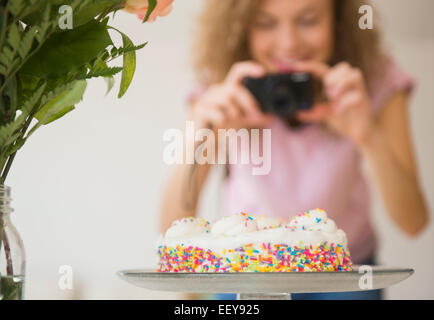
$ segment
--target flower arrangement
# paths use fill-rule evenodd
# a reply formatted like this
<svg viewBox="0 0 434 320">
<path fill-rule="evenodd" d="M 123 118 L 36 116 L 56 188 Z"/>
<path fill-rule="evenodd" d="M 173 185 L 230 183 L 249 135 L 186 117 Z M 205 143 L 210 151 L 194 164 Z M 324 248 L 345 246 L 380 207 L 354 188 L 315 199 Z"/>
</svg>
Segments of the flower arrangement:
<svg viewBox="0 0 434 320">
<path fill-rule="evenodd" d="M 127 11 L 136 14 L 144 21 L 155 21 L 156 17 L 167 15 L 172 8 L 172 0 L 72 0 L 68 6 L 71 14 L 72 28 L 62 29 L 61 20 L 66 18 L 58 12 L 66 0 L 16 0 L 10 1 L 0 0 L 0 183 L 4 183 L 16 153 L 37 129 L 61 117 L 74 109 L 74 105 L 81 100 L 86 87 L 86 81 L 91 78 L 102 77 L 107 81 L 109 90 L 113 87 L 115 74 L 122 72 L 120 87 L 118 97 L 122 97 L 131 83 L 135 69 L 135 51 L 144 47 L 146 43 L 137 46 L 122 32 L 108 25 L 109 14 L 123 8 Z M 121 34 L 123 46 L 116 48 L 109 34 L 110 29 Z M 123 67 L 111 67 L 107 64 L 122 55 Z M 29 127 L 35 118 L 37 123 Z"/>
<path fill-rule="evenodd" d="M 114 87 L 114 74 L 121 73 L 121 78 L 118 95 L 119 99 L 125 94 L 133 79 L 136 63 L 135 52 L 147 44 L 134 45 L 127 35 L 108 24 L 110 15 L 122 9 L 137 15 L 143 22 L 156 20 L 157 16 L 165 16 L 172 10 L 172 0 L 0 0 L 0 187 L 3 187 L 16 153 L 36 130 L 57 120 L 74 109 L 76 104 L 82 100 L 88 79 L 101 77 L 106 80 L 109 91 Z M 6 276 L 12 276 L 12 267 L 11 254 L 6 232 L 4 215 L 0 211 L 0 300 L 8 291 L 11 298 L 15 289 L 13 285 L 8 285 L 9 278 L 4 277 L 1 270 L 6 270 Z M 108 30 L 119 33 L 122 39 L 122 46 L 115 46 Z M 108 64 L 119 56 L 124 59 L 121 67 L 113 67 Z M 0 208 L 5 204 L 0 199 Z M 4 256 L 6 262 L 2 265 Z"/>
</svg>

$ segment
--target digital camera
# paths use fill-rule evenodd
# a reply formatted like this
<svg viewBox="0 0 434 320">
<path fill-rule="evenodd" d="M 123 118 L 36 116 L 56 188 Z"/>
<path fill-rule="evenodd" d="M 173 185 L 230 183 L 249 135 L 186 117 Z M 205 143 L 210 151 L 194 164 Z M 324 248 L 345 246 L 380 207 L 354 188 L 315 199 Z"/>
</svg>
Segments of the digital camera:
<svg viewBox="0 0 434 320">
<path fill-rule="evenodd" d="M 299 73 L 270 74 L 260 78 L 247 77 L 242 80 L 243 84 L 255 97 L 258 101 L 261 109 L 264 113 L 273 113 L 282 118 L 287 119 L 294 115 L 297 110 L 307 110 L 311 108 L 313 103 L 313 81 L 311 73 L 301 72 Z"/>
</svg>

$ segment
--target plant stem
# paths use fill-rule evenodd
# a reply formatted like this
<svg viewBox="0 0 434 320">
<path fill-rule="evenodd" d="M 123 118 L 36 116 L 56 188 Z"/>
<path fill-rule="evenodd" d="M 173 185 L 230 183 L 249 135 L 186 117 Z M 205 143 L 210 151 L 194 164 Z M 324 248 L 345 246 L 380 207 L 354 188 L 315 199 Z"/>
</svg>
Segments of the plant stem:
<svg viewBox="0 0 434 320">
<path fill-rule="evenodd" d="M 42 46 L 45 42 L 51 35 L 54 32 L 55 28 L 54 28 L 49 32 L 47 32 L 45 39 L 41 40 L 37 47 L 24 58 L 15 70 L 12 71 L 5 79 L 5 81 L 0 88 L 0 94 L 2 94 L 7 84 L 10 80 L 20 69 Z"/>
<path fill-rule="evenodd" d="M 5 230 L 5 226 L 3 218 L 3 214 L 4 213 L 0 212 L 0 252 L 1 254 L 2 242 L 3 242 L 6 260 L 6 275 L 13 275 L 13 264 L 11 255 L 11 251 L 8 239 Z"/>
<path fill-rule="evenodd" d="M 13 267 L 12 258 L 10 252 L 10 247 L 9 242 L 7 237 L 6 232 L 3 231 L 3 239 L 5 251 L 6 263 L 7 261 L 6 271 L 7 275 L 13 275 Z"/>
<path fill-rule="evenodd" d="M 18 150 L 17 150 L 7 158 L 7 162 L 3 172 L 1 172 L 0 180 L 0 184 L 4 184 L 9 171 L 16 154 Z M 33 116 L 38 110 L 38 108 L 34 108 L 34 110 L 28 117 L 25 123 L 17 140 L 23 138 L 33 118 Z"/>
<path fill-rule="evenodd" d="M 4 226 L 3 215 L 4 214 L 0 213 L 0 257 L 1 255 L 1 251 L 3 238 L 4 230 Z M 1 268 L 0 270 L 0 278 L 1 276 Z"/>
<path fill-rule="evenodd" d="M 15 152 L 9 156 L 4 170 L 1 175 L 0 180 L 0 184 L 4 184 L 5 181 L 8 173 L 10 169 L 12 163 L 16 154 L 16 152 Z"/>
<path fill-rule="evenodd" d="M 4 15 L 3 19 L 3 23 L 0 38 L 0 49 L 2 48 L 6 33 L 6 28 L 8 16 L 6 8 L 6 6 L 2 9 L 4 9 L 3 15 Z"/>
</svg>

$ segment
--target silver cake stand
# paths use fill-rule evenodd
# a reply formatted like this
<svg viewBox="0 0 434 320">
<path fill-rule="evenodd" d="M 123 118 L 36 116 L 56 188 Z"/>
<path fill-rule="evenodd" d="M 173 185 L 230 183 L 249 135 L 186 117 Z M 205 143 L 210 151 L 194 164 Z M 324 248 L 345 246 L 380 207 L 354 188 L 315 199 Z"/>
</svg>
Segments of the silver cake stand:
<svg viewBox="0 0 434 320">
<path fill-rule="evenodd" d="M 382 289 L 403 281 L 414 273 L 414 269 L 404 268 L 393 268 L 381 266 L 364 266 L 354 265 L 352 271 L 330 272 L 272 272 L 220 273 L 162 273 L 149 270 L 124 270 L 117 272 L 118 276 L 131 284 L 151 290 L 202 293 L 237 293 L 237 300 L 252 299 L 290 299 L 292 293 L 325 292 L 335 292 L 358 291 L 370 289 Z"/>
</svg>

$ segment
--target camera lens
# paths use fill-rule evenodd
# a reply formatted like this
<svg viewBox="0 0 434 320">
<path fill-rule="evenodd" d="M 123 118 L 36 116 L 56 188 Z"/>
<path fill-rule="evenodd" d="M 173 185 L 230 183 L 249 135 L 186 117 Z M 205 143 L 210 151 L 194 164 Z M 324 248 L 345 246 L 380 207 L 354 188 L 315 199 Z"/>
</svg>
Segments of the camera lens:
<svg viewBox="0 0 434 320">
<path fill-rule="evenodd" d="M 285 83 L 278 83 L 274 88 L 272 95 L 272 103 L 275 113 L 282 117 L 288 116 L 292 114 L 296 111 L 296 104 L 295 97 L 289 84 Z"/>
</svg>

